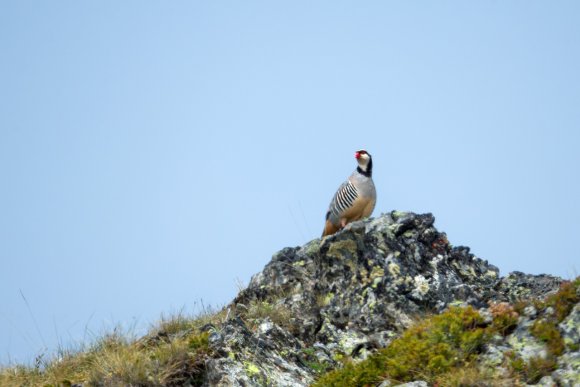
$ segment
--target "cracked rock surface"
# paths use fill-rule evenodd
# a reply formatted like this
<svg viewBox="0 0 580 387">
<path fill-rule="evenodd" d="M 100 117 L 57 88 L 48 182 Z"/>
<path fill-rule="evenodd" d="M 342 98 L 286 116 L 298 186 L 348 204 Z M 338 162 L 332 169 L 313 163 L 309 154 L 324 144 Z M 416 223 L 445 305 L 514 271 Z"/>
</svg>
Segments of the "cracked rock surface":
<svg viewBox="0 0 580 387">
<path fill-rule="evenodd" d="M 392 212 L 376 218 L 353 223 L 338 233 L 322 239 L 316 239 L 300 247 L 285 248 L 275 254 L 263 270 L 254 276 L 246 289 L 242 290 L 228 307 L 228 319 L 218 326 L 208 326 L 210 344 L 217 355 L 206 363 L 206 386 L 308 386 L 320 372 L 339 367 L 343 358 L 363 359 L 377 349 L 385 346 L 413 323 L 417 316 L 444 311 L 449 305 L 471 305 L 478 309 L 485 308 L 492 302 L 513 302 L 527 298 L 541 298 L 557 290 L 563 280 L 549 275 L 531 275 L 515 272 L 501 278 L 497 267 L 473 255 L 468 247 L 450 245 L 446 235 L 434 227 L 434 217 L 430 214 Z M 491 364 L 497 365 L 502 361 L 501 348 L 513 347 L 526 356 L 535 356 L 544 346 L 530 339 L 525 327 L 534 319 L 534 311 L 530 309 L 508 341 L 489 348 L 487 355 Z M 560 324 L 564 339 L 578 343 L 578 305 L 568 318 Z M 554 374 L 555 381 L 577 376 L 578 352 L 566 351 L 571 360 L 560 368 L 562 375 Z"/>
</svg>

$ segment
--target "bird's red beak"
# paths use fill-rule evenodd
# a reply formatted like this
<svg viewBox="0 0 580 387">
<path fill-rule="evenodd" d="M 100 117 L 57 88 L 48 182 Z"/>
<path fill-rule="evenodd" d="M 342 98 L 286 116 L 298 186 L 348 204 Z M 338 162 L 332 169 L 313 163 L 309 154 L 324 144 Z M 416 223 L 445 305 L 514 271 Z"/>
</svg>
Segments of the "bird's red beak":
<svg viewBox="0 0 580 387">
<path fill-rule="evenodd" d="M 360 153 L 359 152 L 355 152 L 355 158 L 358 159 L 360 158 Z"/>
</svg>

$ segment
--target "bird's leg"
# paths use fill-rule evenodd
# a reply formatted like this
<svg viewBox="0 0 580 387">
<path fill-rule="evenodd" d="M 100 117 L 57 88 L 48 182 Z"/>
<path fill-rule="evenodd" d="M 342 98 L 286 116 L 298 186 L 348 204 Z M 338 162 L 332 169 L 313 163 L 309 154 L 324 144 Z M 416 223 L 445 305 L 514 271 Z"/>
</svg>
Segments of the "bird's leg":
<svg viewBox="0 0 580 387">
<path fill-rule="evenodd" d="M 345 227 L 347 223 L 347 219 L 346 218 L 342 218 L 341 221 L 341 229 Z"/>
</svg>

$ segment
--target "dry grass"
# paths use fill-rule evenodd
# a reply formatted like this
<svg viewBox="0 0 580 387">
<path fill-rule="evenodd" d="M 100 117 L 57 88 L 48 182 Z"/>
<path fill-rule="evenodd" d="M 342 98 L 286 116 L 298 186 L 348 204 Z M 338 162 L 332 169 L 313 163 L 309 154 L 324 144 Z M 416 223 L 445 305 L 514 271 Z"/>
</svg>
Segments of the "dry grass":
<svg viewBox="0 0 580 387">
<path fill-rule="evenodd" d="M 274 303 L 266 301 L 252 300 L 248 306 L 244 306 L 244 308 L 238 308 L 237 313 L 239 314 L 250 329 L 254 330 L 264 319 L 269 318 L 274 323 L 279 326 L 289 329 L 290 331 L 294 328 L 292 324 L 292 312 L 283 303 Z"/>
<path fill-rule="evenodd" d="M 508 379 L 503 379 L 489 370 L 483 369 L 475 365 L 471 365 L 464 367 L 456 368 L 436 378 L 433 385 L 439 387 L 500 387 L 502 386 L 509 387 L 517 385 L 514 380 Z"/>
<path fill-rule="evenodd" d="M 205 359 L 212 355 L 208 343 L 208 334 L 200 329 L 207 324 L 220 321 L 225 315 L 225 311 L 215 312 L 206 311 L 195 318 L 187 317 L 181 313 L 168 317 L 162 317 L 160 322 L 153 327 L 148 335 L 140 339 L 136 339 L 129 333 L 116 329 L 98 339 L 89 347 L 76 350 L 60 350 L 52 358 L 44 360 L 40 356 L 33 366 L 17 365 L 0 369 L 0 386 L 69 386 L 76 383 L 82 383 L 86 386 L 120 385 L 131 386 L 176 386 L 186 384 L 201 385 L 203 379 Z"/>
</svg>

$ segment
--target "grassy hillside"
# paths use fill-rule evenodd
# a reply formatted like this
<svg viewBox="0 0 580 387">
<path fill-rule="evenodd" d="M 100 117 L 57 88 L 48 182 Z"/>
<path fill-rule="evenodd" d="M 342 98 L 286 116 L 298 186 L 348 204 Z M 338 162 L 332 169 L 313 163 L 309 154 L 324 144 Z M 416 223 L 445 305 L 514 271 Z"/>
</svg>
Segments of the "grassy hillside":
<svg viewBox="0 0 580 387">
<path fill-rule="evenodd" d="M 85 348 L 78 350 L 61 350 L 49 359 L 38 358 L 34 365 L 18 365 L 0 369 L 0 386 L 68 386 L 79 384 L 86 386 L 117 385 L 152 386 L 177 386 L 188 382 L 194 385 L 202 383 L 204 375 L 204 363 L 206 358 L 212 354 L 208 344 L 208 333 L 201 329 L 209 323 L 216 323 L 225 316 L 221 312 L 209 313 L 189 318 L 179 314 L 168 318 L 164 318 L 143 338 L 135 338 L 118 330 L 106 334 Z"/>
<path fill-rule="evenodd" d="M 550 310 L 547 318 L 538 319 L 529 329 L 533 336 L 547 345 L 548 353 L 545 358 L 535 358 L 525 361 L 514 354 L 507 356 L 504 366 L 509 370 L 510 383 L 534 383 L 555 369 L 556 359 L 567 348 L 556 327 L 580 300 L 580 278 L 563 284 L 559 292 L 542 301 L 537 300 L 513 305 L 501 303 L 490 306 L 489 311 L 491 318 L 487 318 L 471 307 L 452 307 L 442 314 L 426 317 L 407 330 L 387 347 L 378 351 L 365 360 L 357 363 L 344 358 L 342 368 L 321 375 L 314 386 L 371 386 L 386 380 L 401 382 L 422 379 L 439 386 L 477 385 L 483 381 L 492 383 L 499 382 L 492 369 L 482 368 L 479 356 L 487 343 L 510 334 L 518 323 L 518 315 L 531 304 L 540 312 Z M 217 326 L 227 317 L 225 310 L 190 318 L 178 315 L 163 320 L 144 337 L 132 339 L 116 331 L 102 337 L 86 349 L 77 351 L 61 351 L 49 360 L 40 360 L 33 366 L 18 365 L 2 369 L 0 375 L 0 386 L 72 386 L 76 384 L 86 386 L 120 385 L 155 386 L 201 385 L 204 379 L 204 361 L 214 354 L 209 344 L 207 326 Z M 267 313 L 268 309 L 261 308 L 259 312 L 243 317 L 251 328 L 252 319 Z M 507 382 L 503 374 L 501 382 Z"/>
</svg>

